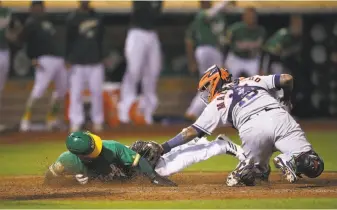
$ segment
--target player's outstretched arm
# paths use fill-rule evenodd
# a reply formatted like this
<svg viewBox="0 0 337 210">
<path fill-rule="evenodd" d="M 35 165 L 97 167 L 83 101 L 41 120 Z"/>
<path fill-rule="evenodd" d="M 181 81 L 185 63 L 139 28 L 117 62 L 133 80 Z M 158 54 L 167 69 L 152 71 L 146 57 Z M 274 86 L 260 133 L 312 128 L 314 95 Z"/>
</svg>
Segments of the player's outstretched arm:
<svg viewBox="0 0 337 210">
<path fill-rule="evenodd" d="M 233 6 L 235 5 L 235 1 L 224 0 L 220 2 L 218 2 L 212 7 L 206 11 L 206 17 L 210 19 L 217 15 L 220 11 L 222 11 L 229 5 L 233 5 Z"/>
<path fill-rule="evenodd" d="M 166 142 L 161 145 L 163 149 L 163 154 L 167 153 L 167 152 L 171 151 L 172 148 L 182 145 L 192 140 L 197 137 L 201 137 L 205 134 L 201 135 L 200 135 L 198 131 L 192 126 L 188 126 L 190 127 L 185 128 L 177 135 L 173 138 Z"/>
<path fill-rule="evenodd" d="M 163 186 L 177 186 L 177 184 L 166 178 L 161 176 L 155 172 L 155 170 L 151 167 L 150 163 L 144 158 L 142 156 L 139 160 L 138 165 L 139 170 L 150 179 L 151 183 L 156 185 Z"/>
</svg>

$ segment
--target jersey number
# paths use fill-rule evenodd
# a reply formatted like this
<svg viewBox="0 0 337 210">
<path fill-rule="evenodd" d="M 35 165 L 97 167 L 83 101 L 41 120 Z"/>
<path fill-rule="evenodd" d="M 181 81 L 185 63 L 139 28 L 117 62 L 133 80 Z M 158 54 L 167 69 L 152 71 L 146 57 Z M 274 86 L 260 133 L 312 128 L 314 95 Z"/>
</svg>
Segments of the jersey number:
<svg viewBox="0 0 337 210">
<path fill-rule="evenodd" d="M 258 92 L 259 91 L 255 90 L 249 93 L 243 98 L 242 99 L 239 103 L 240 108 L 241 107 L 248 101 L 255 97 L 258 93 Z"/>
<path fill-rule="evenodd" d="M 256 82 L 260 82 L 262 80 L 258 77 L 254 78 L 255 77 L 249 77 L 249 80 L 254 80 Z"/>
</svg>

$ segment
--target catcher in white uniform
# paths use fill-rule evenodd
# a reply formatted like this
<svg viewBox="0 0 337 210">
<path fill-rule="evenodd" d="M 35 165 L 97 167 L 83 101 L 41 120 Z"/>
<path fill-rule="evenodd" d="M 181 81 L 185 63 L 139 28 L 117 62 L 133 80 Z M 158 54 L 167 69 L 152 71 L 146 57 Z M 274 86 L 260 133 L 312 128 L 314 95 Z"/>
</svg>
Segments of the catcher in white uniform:
<svg viewBox="0 0 337 210">
<path fill-rule="evenodd" d="M 307 140 L 303 131 L 293 118 L 271 94 L 278 89 L 282 89 L 284 93 L 282 103 L 290 105 L 290 97 L 293 85 L 293 80 L 292 76 L 287 74 L 263 76 L 255 76 L 232 82 L 231 74 L 226 70 L 214 65 L 208 69 L 199 82 L 199 90 L 202 94 L 203 98 L 208 105 L 201 115 L 194 124 L 186 128 L 175 137 L 161 145 L 163 149 L 163 154 L 167 153 L 173 148 L 186 143 L 197 137 L 201 137 L 206 134 L 210 135 L 219 125 L 228 126 L 232 126 L 238 130 L 242 142 L 242 146 L 247 158 L 239 163 L 236 169 L 227 177 L 227 186 L 234 186 L 242 183 L 246 185 L 255 185 L 255 178 L 259 175 L 264 173 L 270 170 L 268 165 L 270 157 L 274 151 L 279 151 L 282 153 L 274 158 L 274 163 L 277 168 L 280 168 L 287 180 L 292 183 L 296 181 L 302 174 L 312 178 L 318 177 L 324 171 L 324 162 L 313 149 L 311 145 Z"/>
</svg>

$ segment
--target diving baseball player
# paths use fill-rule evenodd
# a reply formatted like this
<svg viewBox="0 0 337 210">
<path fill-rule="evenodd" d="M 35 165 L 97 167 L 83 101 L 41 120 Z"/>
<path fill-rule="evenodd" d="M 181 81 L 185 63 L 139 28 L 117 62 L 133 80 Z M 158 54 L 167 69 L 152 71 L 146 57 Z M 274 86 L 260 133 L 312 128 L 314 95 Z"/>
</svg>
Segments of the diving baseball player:
<svg viewBox="0 0 337 210">
<path fill-rule="evenodd" d="M 240 162 L 237 167 L 227 178 L 227 186 L 234 186 L 241 183 L 248 185 L 255 185 L 256 170 L 258 169 L 259 173 L 264 173 L 269 170 L 268 163 L 273 152 L 277 150 L 282 153 L 274 158 L 274 163 L 277 168 L 280 168 L 287 180 L 292 183 L 296 181 L 301 174 L 311 178 L 317 177 L 324 171 L 324 162 L 314 150 L 311 145 L 307 140 L 303 131 L 293 118 L 269 92 L 282 88 L 284 96 L 281 103 L 290 105 L 290 97 L 293 86 L 293 80 L 292 76 L 287 74 L 263 76 L 255 76 L 232 82 L 231 75 L 227 70 L 218 67 L 215 65 L 208 69 L 199 82 L 199 90 L 207 106 L 201 115 L 194 124 L 186 128 L 176 136 L 170 140 L 162 144 L 163 154 L 167 153 L 173 148 L 190 141 L 196 137 L 201 137 L 205 135 L 210 135 L 219 125 L 228 126 L 232 126 L 238 130 L 242 143 L 243 150 L 247 156 L 246 160 Z"/>
<path fill-rule="evenodd" d="M 157 81 L 162 68 L 162 62 L 160 42 L 156 31 L 158 19 L 159 19 L 161 14 L 163 1 L 133 1 L 132 5 L 131 20 L 131 25 L 128 31 L 125 43 L 125 55 L 127 63 L 126 71 L 123 78 L 122 82 L 120 95 L 121 99 L 118 105 L 119 119 L 122 123 L 134 123 L 130 118 L 129 114 L 132 105 L 137 99 L 138 84 L 141 83 L 142 91 L 136 113 L 142 117 L 142 124 L 153 124 L 153 116 L 158 104 L 158 100 L 156 91 L 157 87 Z"/>
<path fill-rule="evenodd" d="M 266 35 L 265 29 L 262 26 L 258 25 L 256 12 L 255 8 L 246 8 L 243 15 L 243 21 L 234 24 L 229 26 L 226 33 L 226 40 L 229 50 L 225 63 L 225 68 L 230 69 L 234 78 L 238 78 L 241 76 L 249 77 L 260 73 L 259 65 L 261 49 L 263 43 Z"/>
<path fill-rule="evenodd" d="M 142 174 L 148 177 L 153 184 L 163 186 L 176 186 L 176 184 L 168 179 L 160 176 L 154 171 L 153 166 L 149 161 L 136 152 L 115 141 L 102 141 L 100 137 L 87 131 L 83 132 L 80 131 L 71 133 L 67 138 L 66 143 L 67 151 L 61 154 L 54 164 L 51 165 L 47 171 L 45 177 L 45 183 L 48 184 L 63 178 L 63 175 L 75 175 L 76 180 L 81 184 L 85 184 L 92 179 L 97 179 L 103 181 L 109 181 L 117 179 L 122 180 L 128 179 L 138 174 Z"/>
<path fill-rule="evenodd" d="M 56 161 L 49 168 L 46 174 L 46 183 L 62 178 L 66 175 L 73 175 L 80 184 L 86 184 L 88 181 L 96 179 L 103 181 L 124 180 L 128 180 L 137 175 L 141 172 L 149 174 L 153 173 L 151 177 L 157 176 L 158 185 L 171 185 L 172 183 L 165 179 L 161 179 L 159 176 L 167 177 L 181 171 L 187 167 L 194 164 L 208 159 L 217 155 L 228 154 L 236 157 L 241 161 L 245 160 L 245 156 L 242 148 L 234 143 L 224 135 L 219 135 L 214 141 L 208 141 L 205 137 L 201 138 L 196 138 L 192 141 L 186 144 L 177 147 L 161 157 L 160 155 L 162 150 L 160 146 L 156 142 L 136 141 L 129 148 L 113 140 L 101 140 L 99 136 L 86 131 L 87 132 L 75 132 L 69 135 L 66 142 L 67 147 L 69 151 L 62 153 Z M 150 170 L 148 164 L 156 171 L 154 173 Z M 140 168 L 135 168 L 137 161 Z M 92 149 L 89 145 L 94 145 Z"/>
<path fill-rule="evenodd" d="M 103 128 L 104 119 L 103 100 L 103 88 L 104 76 L 103 55 L 103 42 L 104 28 L 101 17 L 90 6 L 90 1 L 80 1 L 80 7 L 69 15 L 66 24 L 66 64 L 70 72 L 70 103 L 69 107 L 70 129 L 72 131 L 77 131 L 81 129 L 85 122 L 85 118 L 83 104 L 83 92 L 87 86 L 90 92 L 91 102 L 91 111 L 90 116 L 93 123 L 93 131 L 100 132 Z"/>
<path fill-rule="evenodd" d="M 64 66 L 64 61 L 61 50 L 55 37 L 56 31 L 51 21 L 49 20 L 44 11 L 44 1 L 32 1 L 30 9 L 31 13 L 30 17 L 26 21 L 21 33 L 18 38 L 18 42 L 24 43 L 28 57 L 31 59 L 35 72 L 34 86 L 26 104 L 25 111 L 21 120 L 20 127 L 20 131 L 29 131 L 33 106 L 39 98 L 43 96 L 51 81 L 53 81 L 55 85 L 55 90 L 52 97 L 49 111 L 46 119 L 48 128 L 53 128 L 53 126 L 57 124 L 61 102 L 65 95 L 67 90 L 67 73 Z"/>
<path fill-rule="evenodd" d="M 223 50 L 225 42 L 225 38 L 226 20 L 223 11 L 228 10 L 227 6 L 233 4 L 233 3 L 227 0 L 220 2 L 211 7 L 212 1 L 200 1 L 201 10 L 197 14 L 192 22 L 187 29 L 185 39 L 186 51 L 188 59 L 189 70 L 193 73 L 198 72 L 201 77 L 205 70 L 210 66 L 215 64 L 220 66 L 224 63 Z M 200 100 L 200 96 L 196 95 L 190 105 L 185 114 L 185 118 L 192 120 L 195 120 L 202 112 L 206 105 Z"/>
</svg>

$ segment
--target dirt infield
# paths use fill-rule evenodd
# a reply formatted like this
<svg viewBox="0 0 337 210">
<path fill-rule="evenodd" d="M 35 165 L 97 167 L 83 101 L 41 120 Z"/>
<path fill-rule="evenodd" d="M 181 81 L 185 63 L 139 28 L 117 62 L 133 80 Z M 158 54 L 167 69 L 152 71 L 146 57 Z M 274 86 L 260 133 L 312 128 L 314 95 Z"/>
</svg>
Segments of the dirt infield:
<svg viewBox="0 0 337 210">
<path fill-rule="evenodd" d="M 209 172 L 191 173 L 187 172 L 178 174 L 171 178 L 178 183 L 179 187 L 173 188 L 153 187 L 148 180 L 140 178 L 124 183 L 91 183 L 85 186 L 81 186 L 65 183 L 61 186 L 46 187 L 42 185 L 43 177 L 39 176 L 3 177 L 0 180 L 0 200 L 12 200 L 69 199 L 84 200 L 88 198 L 100 200 L 175 200 L 201 200 L 247 198 L 251 199 L 264 198 L 294 198 L 301 197 L 324 198 L 328 197 L 337 198 L 337 172 L 327 172 L 322 174 L 319 179 L 301 179 L 297 184 L 290 184 L 283 180 L 282 181 L 279 173 L 272 173 L 270 183 L 262 183 L 254 187 L 227 187 L 224 183 L 228 172 Z M 167 136 L 174 135 L 182 129 L 184 125 L 178 126 L 128 127 L 113 128 L 101 134 L 102 138 L 108 139 L 111 138 L 117 139 L 123 137 L 151 138 L 157 136 Z M 0 144 L 16 144 L 22 142 L 59 141 L 63 141 L 68 133 L 64 132 L 52 133 L 44 132 L 37 133 L 8 133 L 0 136 Z M 337 121 L 324 122 L 318 121 L 316 122 L 304 122 L 300 124 L 305 131 L 337 131 Z M 235 134 L 237 132 L 232 129 L 219 129 L 217 133 Z"/>
<path fill-rule="evenodd" d="M 111 183 L 107 184 L 97 183 L 92 183 L 86 186 L 73 186 L 68 184 L 61 186 L 46 187 L 42 185 L 43 177 L 10 177 L 1 179 L 0 184 L 0 200 L 22 200 L 61 199 L 68 199 L 85 200 L 89 198 L 99 200 L 194 200 L 230 199 L 241 198 L 255 199 L 260 198 L 295 198 L 299 197 L 328 198 L 337 198 L 337 173 L 325 173 L 318 179 L 304 179 L 295 184 L 288 184 L 285 180 L 281 180 L 279 174 L 272 174 L 271 179 L 271 183 L 264 183 L 258 186 L 252 187 L 226 187 L 224 183 L 227 173 L 206 172 L 194 173 L 183 173 L 175 175 L 172 179 L 178 183 L 180 187 L 171 188 L 159 187 L 155 187 L 150 184 L 148 180 L 142 178 L 126 183 Z"/>
</svg>

